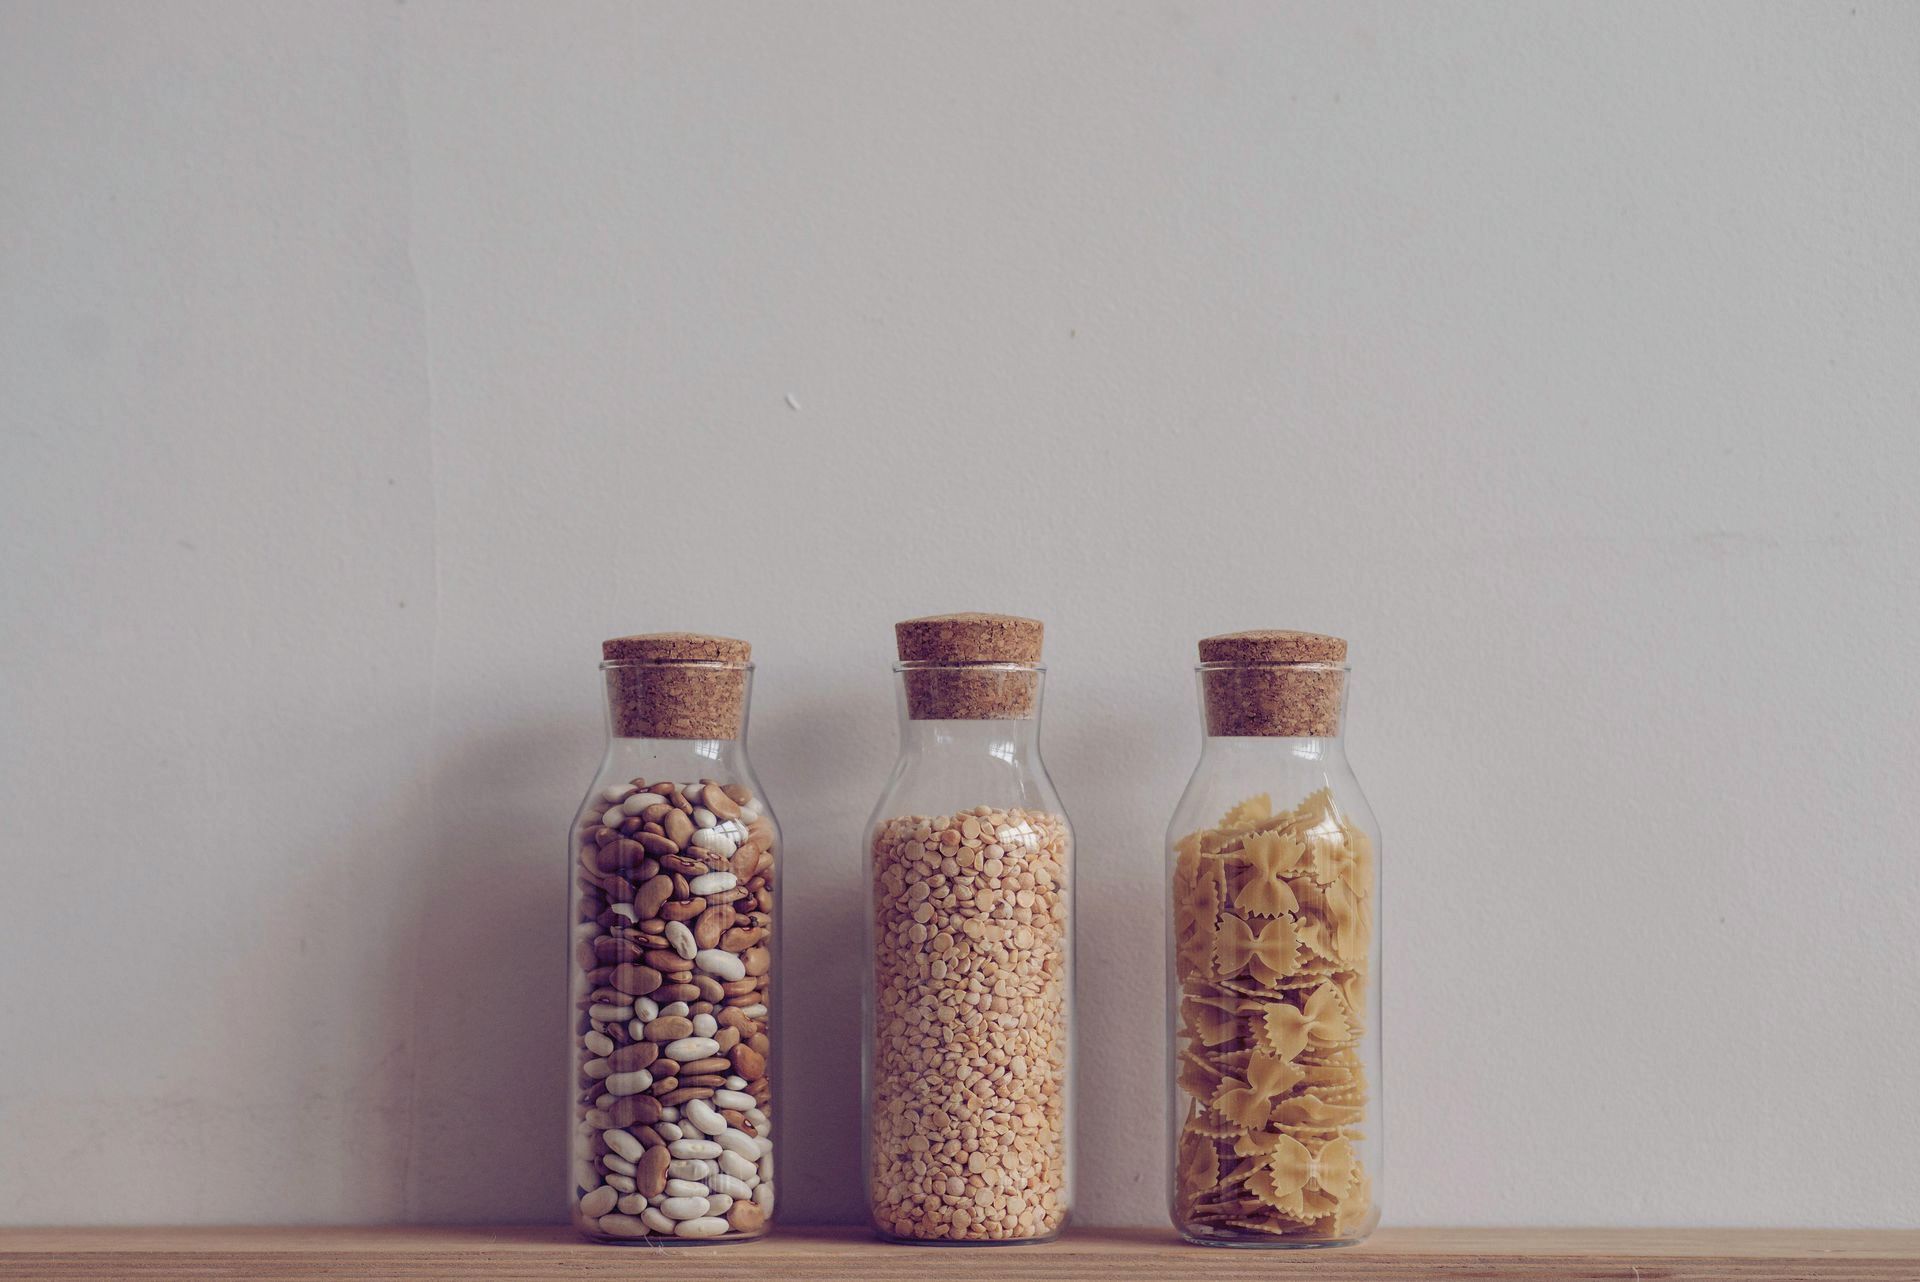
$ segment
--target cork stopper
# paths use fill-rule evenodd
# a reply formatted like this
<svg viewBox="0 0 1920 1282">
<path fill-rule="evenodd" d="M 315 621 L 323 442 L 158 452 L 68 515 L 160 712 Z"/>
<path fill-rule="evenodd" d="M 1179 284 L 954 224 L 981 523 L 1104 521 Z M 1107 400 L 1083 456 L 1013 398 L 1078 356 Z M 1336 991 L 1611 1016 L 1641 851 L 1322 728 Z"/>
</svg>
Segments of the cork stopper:
<svg viewBox="0 0 1920 1282">
<path fill-rule="evenodd" d="M 958 613 L 905 620 L 895 625 L 898 655 L 903 664 L 918 665 L 904 671 L 910 718 L 916 720 L 1015 720 L 1033 717 L 1037 709 L 1043 625 L 1040 621 L 1009 615 L 982 613 Z"/>
<path fill-rule="evenodd" d="M 1289 630 L 1258 630 L 1208 637 L 1199 642 L 1207 735 L 1229 737 L 1328 737 L 1340 734 L 1345 689 L 1347 644 L 1342 638 Z"/>
<path fill-rule="evenodd" d="M 733 739 L 739 737 L 744 721 L 751 645 L 731 638 L 691 633 L 656 633 L 614 638 L 602 643 L 606 667 L 610 713 L 615 737 L 690 739 Z"/>
</svg>

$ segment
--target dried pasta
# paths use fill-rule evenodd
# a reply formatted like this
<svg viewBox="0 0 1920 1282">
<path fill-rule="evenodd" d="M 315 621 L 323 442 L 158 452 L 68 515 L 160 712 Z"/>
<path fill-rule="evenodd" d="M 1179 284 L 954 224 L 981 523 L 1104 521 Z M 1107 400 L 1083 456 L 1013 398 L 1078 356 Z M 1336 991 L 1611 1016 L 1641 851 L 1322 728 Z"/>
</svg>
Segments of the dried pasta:
<svg viewBox="0 0 1920 1282">
<path fill-rule="evenodd" d="M 1185 1104 L 1175 1172 L 1177 1210 L 1187 1224 L 1211 1236 L 1273 1235 L 1306 1239 L 1341 1239 L 1362 1231 L 1371 1214 L 1371 1180 L 1357 1148 L 1368 1107 L 1368 1085 L 1360 1056 L 1372 933 L 1374 868 L 1371 841 L 1323 789 L 1280 814 L 1265 793 L 1238 804 L 1214 826 L 1177 841 L 1173 881 L 1174 967 L 1182 991 L 1176 1081 Z"/>
</svg>

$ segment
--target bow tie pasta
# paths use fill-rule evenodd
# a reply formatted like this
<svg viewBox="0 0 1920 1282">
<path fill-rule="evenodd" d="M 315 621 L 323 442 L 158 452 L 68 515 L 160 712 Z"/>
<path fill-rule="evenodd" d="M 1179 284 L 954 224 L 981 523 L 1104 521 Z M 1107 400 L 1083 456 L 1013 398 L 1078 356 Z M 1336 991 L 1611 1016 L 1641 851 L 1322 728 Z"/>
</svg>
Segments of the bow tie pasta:
<svg viewBox="0 0 1920 1282">
<path fill-rule="evenodd" d="M 1238 804 L 1216 825 L 1176 842 L 1173 883 L 1174 967 L 1181 989 L 1177 1084 L 1184 1102 L 1176 1177 L 1176 1206 L 1189 1222 L 1230 1236 L 1237 1230 L 1308 1239 L 1349 1237 L 1366 1223 L 1372 1189 L 1356 1143 L 1367 1116 L 1368 1086 L 1360 1057 L 1373 916 L 1373 854 L 1367 834 L 1341 816 L 1325 789 L 1278 815 L 1265 794 Z"/>
</svg>

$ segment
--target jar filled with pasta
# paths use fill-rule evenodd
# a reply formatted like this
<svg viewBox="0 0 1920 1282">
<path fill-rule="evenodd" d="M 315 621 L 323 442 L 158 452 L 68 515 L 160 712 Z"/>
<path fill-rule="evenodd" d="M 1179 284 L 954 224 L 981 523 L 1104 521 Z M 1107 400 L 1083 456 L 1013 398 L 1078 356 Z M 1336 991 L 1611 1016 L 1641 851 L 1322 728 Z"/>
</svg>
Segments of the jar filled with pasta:
<svg viewBox="0 0 1920 1282">
<path fill-rule="evenodd" d="M 1033 620 L 993 614 L 954 614 L 898 623 L 900 755 L 867 831 L 869 977 L 866 1010 L 866 1178 L 872 1224 L 883 1237 L 908 1242 L 999 1244 L 1045 1240 L 1059 1233 L 1070 1207 L 1072 833 L 1038 753 L 1042 624 Z"/>
<path fill-rule="evenodd" d="M 775 888 L 780 834 L 747 760 L 744 741 L 751 666 L 748 643 L 717 636 L 665 633 L 609 639 L 603 646 L 609 732 L 606 754 L 572 826 L 568 858 L 571 935 L 569 1056 L 570 1198 L 574 1226 L 593 1241 L 671 1243 L 738 1241 L 764 1235 L 774 1208 L 771 987 L 777 955 Z"/>
<path fill-rule="evenodd" d="M 1274 1247 L 1342 1245 L 1363 1240 L 1378 1222 L 1380 1178 L 1378 828 L 1348 764 L 1342 732 L 1349 678 L 1343 639 L 1292 631 L 1254 631 L 1201 640 L 1198 673 L 1205 736 L 1201 757 L 1170 825 L 1169 979 L 1172 1221 L 1184 1238 L 1200 1244 Z"/>
</svg>

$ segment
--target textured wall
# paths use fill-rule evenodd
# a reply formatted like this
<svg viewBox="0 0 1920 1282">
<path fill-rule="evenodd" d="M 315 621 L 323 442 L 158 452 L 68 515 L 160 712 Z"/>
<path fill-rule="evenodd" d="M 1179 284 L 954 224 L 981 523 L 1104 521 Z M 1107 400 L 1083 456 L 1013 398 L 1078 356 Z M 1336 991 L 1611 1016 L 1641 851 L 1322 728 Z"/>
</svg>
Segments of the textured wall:
<svg viewBox="0 0 1920 1282">
<path fill-rule="evenodd" d="M 1403 1223 L 1920 1223 L 1911 1065 L 1920 1052 L 1916 747 L 1920 442 L 1920 8 L 1889 3 L 1530 6 L 924 5 L 21 4 L 0 4 L 0 523 L 0 802 L 0 1219 L 19 1222 L 487 1219 L 560 1213 L 563 827 L 600 753 L 596 642 L 618 632 L 685 626 L 750 637 L 760 660 L 753 752 L 788 832 L 786 1213 L 856 1217 L 858 837 L 893 754 L 890 622 L 965 607 L 1037 614 L 1049 623 L 1048 759 L 1081 833 L 1081 1214 L 1097 1221 L 1161 1218 L 1161 831 L 1197 750 L 1191 646 L 1203 632 L 1270 624 L 1350 636 L 1357 673 L 1351 751 L 1387 831 L 1388 1218 Z"/>
</svg>

